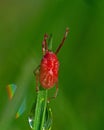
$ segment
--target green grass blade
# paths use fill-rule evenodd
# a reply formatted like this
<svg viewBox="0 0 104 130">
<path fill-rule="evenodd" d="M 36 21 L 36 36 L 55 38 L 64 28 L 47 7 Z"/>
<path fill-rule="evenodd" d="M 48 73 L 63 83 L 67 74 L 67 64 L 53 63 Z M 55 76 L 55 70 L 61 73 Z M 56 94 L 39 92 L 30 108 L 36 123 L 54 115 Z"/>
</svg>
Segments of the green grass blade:
<svg viewBox="0 0 104 130">
<path fill-rule="evenodd" d="M 43 127 L 44 124 L 45 114 L 47 102 L 47 90 L 41 90 L 40 92 L 39 90 L 37 97 L 37 101 L 35 111 L 34 124 L 34 128 L 32 129 L 37 130 L 42 130 L 44 126 Z"/>
</svg>

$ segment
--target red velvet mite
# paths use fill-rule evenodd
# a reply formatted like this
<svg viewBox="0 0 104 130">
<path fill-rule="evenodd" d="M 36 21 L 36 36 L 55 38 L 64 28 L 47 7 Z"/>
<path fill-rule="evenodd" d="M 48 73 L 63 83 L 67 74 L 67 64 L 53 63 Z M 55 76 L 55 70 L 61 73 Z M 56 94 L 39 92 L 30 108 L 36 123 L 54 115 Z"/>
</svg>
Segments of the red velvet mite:
<svg viewBox="0 0 104 130">
<path fill-rule="evenodd" d="M 58 82 L 58 74 L 59 66 L 59 62 L 57 58 L 56 54 L 52 53 L 54 52 L 47 51 L 43 58 L 42 59 L 40 66 L 40 72 L 39 79 L 42 86 L 46 89 L 52 88 L 54 85 L 54 84 Z"/>
<path fill-rule="evenodd" d="M 39 66 L 35 69 L 34 73 L 36 76 L 36 91 L 38 91 L 39 90 L 38 83 L 40 81 L 41 86 L 46 89 L 50 89 L 51 88 L 55 85 L 56 85 L 56 91 L 54 97 L 56 97 L 58 90 L 58 77 L 59 65 L 59 61 L 57 57 L 57 55 L 65 40 L 68 34 L 69 30 L 67 27 L 63 38 L 62 41 L 58 47 L 55 53 L 49 50 L 47 45 L 47 41 L 48 35 L 46 34 L 45 33 L 44 38 L 42 43 L 42 47 L 43 57 Z"/>
</svg>

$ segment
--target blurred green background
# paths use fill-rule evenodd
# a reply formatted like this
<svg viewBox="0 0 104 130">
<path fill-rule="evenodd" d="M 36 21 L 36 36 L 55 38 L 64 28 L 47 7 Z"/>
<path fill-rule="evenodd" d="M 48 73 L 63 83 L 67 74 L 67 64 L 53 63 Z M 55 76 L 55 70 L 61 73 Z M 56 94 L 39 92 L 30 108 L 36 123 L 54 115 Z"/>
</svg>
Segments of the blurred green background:
<svg viewBox="0 0 104 130">
<path fill-rule="evenodd" d="M 65 31 L 66 26 L 70 28 L 70 33 L 65 43 L 58 56 L 60 61 L 59 84 L 59 92 L 57 98 L 53 101 L 50 104 L 53 114 L 53 123 L 52 130 L 104 130 L 104 61 L 103 63 L 104 57 L 104 0 L 55 0 L 51 1 L 45 0 L 20 0 L 16 1 L 10 0 L 11 1 L 5 0 L 0 2 L 0 130 L 30 130 L 28 122 L 28 115 L 36 95 L 35 90 L 35 80 L 33 74 L 33 70 L 40 62 L 42 55 L 42 49 L 41 45 L 43 38 L 45 32 L 53 34 L 53 51 L 55 51 L 61 40 Z M 7 96 L 6 85 L 11 83 L 15 83 L 18 87 L 16 94 L 13 100 L 9 101 Z M 27 108 L 25 113 L 21 117 L 16 120 L 15 118 L 15 114 L 25 95 L 27 98 Z M 55 88 L 53 88 L 50 93 L 54 92 Z"/>
</svg>

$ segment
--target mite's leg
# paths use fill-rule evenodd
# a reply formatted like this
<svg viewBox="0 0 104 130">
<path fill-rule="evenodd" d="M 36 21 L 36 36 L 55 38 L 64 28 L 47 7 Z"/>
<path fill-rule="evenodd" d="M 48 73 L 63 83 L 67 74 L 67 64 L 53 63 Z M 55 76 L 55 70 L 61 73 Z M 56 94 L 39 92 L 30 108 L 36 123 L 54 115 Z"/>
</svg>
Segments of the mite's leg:
<svg viewBox="0 0 104 130">
<path fill-rule="evenodd" d="M 52 51 L 52 34 L 50 34 L 48 40 L 48 50 Z"/>
<path fill-rule="evenodd" d="M 42 44 L 42 50 L 44 56 L 47 50 L 48 52 L 47 42 L 46 41 L 48 37 L 47 33 L 46 35 L 45 33 L 44 38 Z"/>
<path fill-rule="evenodd" d="M 68 29 L 67 27 L 63 38 L 56 51 L 55 54 L 57 54 L 63 45 L 65 40 L 67 37 L 69 31 L 69 27 Z"/>
<path fill-rule="evenodd" d="M 57 98 L 56 97 L 58 93 L 58 81 L 56 84 L 56 90 L 54 95 L 53 98 Z"/>
<path fill-rule="evenodd" d="M 49 103 L 51 99 L 55 99 L 58 93 L 58 82 L 54 85 L 56 85 L 56 89 L 55 93 L 53 97 L 48 98 L 48 103 Z"/>
<path fill-rule="evenodd" d="M 40 64 L 33 72 L 36 78 L 36 92 L 40 91 L 39 90 L 39 85 L 38 87 L 39 81 L 39 74 Z"/>
</svg>

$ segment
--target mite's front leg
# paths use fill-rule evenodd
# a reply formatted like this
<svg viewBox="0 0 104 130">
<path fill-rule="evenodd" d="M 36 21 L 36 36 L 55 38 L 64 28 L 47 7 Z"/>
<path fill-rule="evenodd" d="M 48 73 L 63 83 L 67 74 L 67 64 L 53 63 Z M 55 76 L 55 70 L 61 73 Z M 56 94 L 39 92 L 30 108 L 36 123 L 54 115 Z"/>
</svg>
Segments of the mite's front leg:
<svg viewBox="0 0 104 130">
<path fill-rule="evenodd" d="M 47 41 L 48 35 L 46 34 L 45 33 L 44 38 L 42 42 L 42 50 L 44 56 L 47 50 L 48 52 Z"/>
</svg>

